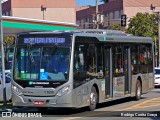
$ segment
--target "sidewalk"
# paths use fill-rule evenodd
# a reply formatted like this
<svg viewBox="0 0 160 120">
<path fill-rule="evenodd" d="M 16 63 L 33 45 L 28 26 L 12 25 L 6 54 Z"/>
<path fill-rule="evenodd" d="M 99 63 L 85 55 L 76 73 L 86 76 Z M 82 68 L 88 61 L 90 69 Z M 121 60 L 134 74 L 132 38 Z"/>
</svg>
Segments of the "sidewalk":
<svg viewBox="0 0 160 120">
<path fill-rule="evenodd" d="M 0 103 L 0 114 L 3 112 L 11 112 L 12 110 L 12 103 L 10 102 L 8 102 L 6 107 L 7 108 L 3 110 L 3 103 Z"/>
</svg>

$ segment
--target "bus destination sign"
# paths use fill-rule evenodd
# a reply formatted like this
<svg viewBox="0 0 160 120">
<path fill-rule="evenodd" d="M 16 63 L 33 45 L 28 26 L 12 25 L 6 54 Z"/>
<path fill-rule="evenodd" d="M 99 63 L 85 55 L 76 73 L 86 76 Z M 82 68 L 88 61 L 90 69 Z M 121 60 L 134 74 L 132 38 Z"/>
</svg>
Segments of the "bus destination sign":
<svg viewBox="0 0 160 120">
<path fill-rule="evenodd" d="M 18 41 L 17 41 L 18 43 L 16 44 L 23 45 L 28 45 L 26 44 L 37 45 L 35 44 L 39 45 L 50 44 L 54 44 L 69 45 L 71 42 L 71 38 L 69 37 L 55 36 L 20 36 L 19 38 L 18 36 Z"/>
<path fill-rule="evenodd" d="M 65 38 L 51 37 L 47 37 L 45 38 L 24 38 L 24 44 L 64 44 L 65 42 Z"/>
</svg>

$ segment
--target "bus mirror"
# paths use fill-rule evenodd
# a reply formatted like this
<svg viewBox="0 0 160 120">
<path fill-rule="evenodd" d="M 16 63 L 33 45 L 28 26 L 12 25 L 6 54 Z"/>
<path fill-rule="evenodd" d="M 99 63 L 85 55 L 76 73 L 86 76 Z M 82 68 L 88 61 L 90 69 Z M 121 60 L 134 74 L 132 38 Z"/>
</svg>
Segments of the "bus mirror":
<svg viewBox="0 0 160 120">
<path fill-rule="evenodd" d="M 84 58 L 83 53 L 80 53 L 79 56 L 79 61 L 81 66 L 84 66 Z"/>
<path fill-rule="evenodd" d="M 7 50 L 5 54 L 5 62 L 8 62 L 9 60 L 9 56 L 10 50 Z"/>
</svg>

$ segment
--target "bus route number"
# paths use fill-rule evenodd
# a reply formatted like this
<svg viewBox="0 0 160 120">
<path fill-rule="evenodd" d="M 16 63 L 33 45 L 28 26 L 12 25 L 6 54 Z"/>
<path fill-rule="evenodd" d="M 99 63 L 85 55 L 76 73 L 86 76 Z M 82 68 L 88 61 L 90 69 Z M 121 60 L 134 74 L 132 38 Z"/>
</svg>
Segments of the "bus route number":
<svg viewBox="0 0 160 120">
<path fill-rule="evenodd" d="M 54 94 L 54 91 L 44 91 L 45 94 Z"/>
</svg>

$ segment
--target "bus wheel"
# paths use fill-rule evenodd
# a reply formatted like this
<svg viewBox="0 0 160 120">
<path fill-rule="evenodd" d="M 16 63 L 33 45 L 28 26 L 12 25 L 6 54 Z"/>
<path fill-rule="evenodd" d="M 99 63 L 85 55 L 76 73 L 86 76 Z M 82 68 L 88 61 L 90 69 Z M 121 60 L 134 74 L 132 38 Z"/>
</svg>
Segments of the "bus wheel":
<svg viewBox="0 0 160 120">
<path fill-rule="evenodd" d="M 96 107 L 97 105 L 97 97 L 98 99 L 96 88 L 93 86 L 91 90 L 90 97 L 90 101 L 89 110 L 93 111 Z"/>
<path fill-rule="evenodd" d="M 139 100 L 141 98 L 142 88 L 141 84 L 139 80 L 137 80 L 136 85 L 135 100 Z"/>
</svg>

